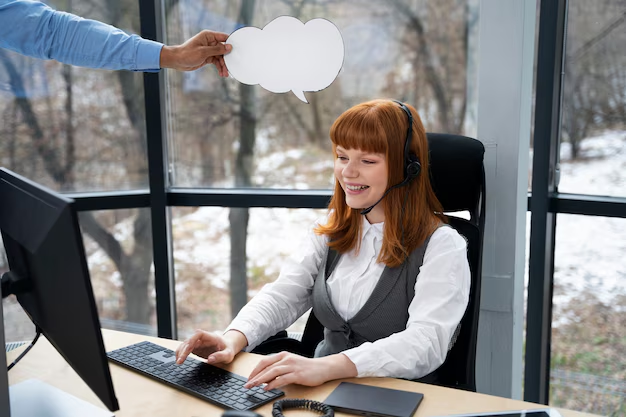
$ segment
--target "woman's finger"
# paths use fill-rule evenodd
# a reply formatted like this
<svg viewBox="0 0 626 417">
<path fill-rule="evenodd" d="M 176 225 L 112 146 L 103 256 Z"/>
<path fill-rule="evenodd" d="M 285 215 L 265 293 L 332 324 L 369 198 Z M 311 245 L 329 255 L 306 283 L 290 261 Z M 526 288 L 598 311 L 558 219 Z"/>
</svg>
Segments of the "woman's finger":
<svg viewBox="0 0 626 417">
<path fill-rule="evenodd" d="M 247 383 L 244 387 L 249 388 L 260 385 L 264 383 L 269 383 L 275 379 L 284 375 L 291 373 L 291 368 L 286 365 L 278 363 L 274 365 L 267 368 Z M 251 386 L 245 386 L 249 384 Z"/>
<path fill-rule="evenodd" d="M 185 345 L 186 341 L 182 341 L 178 346 L 175 351 L 175 355 L 177 359 L 178 358 L 182 350 L 182 349 Z"/>
<path fill-rule="evenodd" d="M 219 350 L 209 355 L 207 359 L 207 363 L 230 363 L 232 360 L 233 356 L 230 351 L 231 350 L 224 349 L 223 350 Z"/>
<path fill-rule="evenodd" d="M 291 372 L 287 374 L 281 375 L 268 383 L 264 388 L 265 392 L 273 389 L 281 388 L 287 385 L 297 382 L 297 378 L 295 372 Z"/>
<path fill-rule="evenodd" d="M 192 348 L 189 341 L 183 343 L 182 348 L 178 355 L 176 356 L 176 360 L 179 364 L 185 361 L 188 356 L 191 352 Z"/>
<path fill-rule="evenodd" d="M 287 352 L 283 352 L 273 355 L 267 356 L 259 362 L 250 374 L 248 378 L 249 381 L 254 378 L 263 370 L 269 366 L 278 362 L 286 356 Z"/>
<path fill-rule="evenodd" d="M 177 348 L 176 355 L 176 359 L 177 363 L 182 363 L 188 356 L 196 345 L 198 341 L 202 334 L 202 333 L 196 331 L 192 336 L 185 341 Z"/>
</svg>

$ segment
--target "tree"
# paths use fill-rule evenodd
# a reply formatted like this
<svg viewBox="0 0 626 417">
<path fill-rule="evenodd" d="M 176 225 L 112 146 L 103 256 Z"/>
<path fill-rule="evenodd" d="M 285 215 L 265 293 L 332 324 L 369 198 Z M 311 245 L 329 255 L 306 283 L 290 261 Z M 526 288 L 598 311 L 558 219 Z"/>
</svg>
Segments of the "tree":
<svg viewBox="0 0 626 417">
<path fill-rule="evenodd" d="M 626 41 L 622 28 L 626 21 L 626 13 L 623 9 L 623 2 L 611 1 L 602 3 L 576 2 L 570 3 L 568 17 L 567 49 L 566 53 L 563 97 L 562 130 L 565 138 L 570 144 L 570 159 L 578 159 L 582 141 L 591 134 L 605 128 L 622 128 L 626 109 L 626 76 L 623 46 Z"/>
<path fill-rule="evenodd" d="M 63 105 L 60 109 L 55 99 L 49 97 L 45 101 L 48 111 L 39 110 L 42 106 L 26 93 L 23 76 L 14 65 L 12 60 L 4 51 L 0 50 L 0 60 L 10 78 L 10 83 L 14 97 L 14 107 L 18 113 L 14 120 L 19 118 L 28 131 L 28 138 L 33 145 L 46 172 L 52 180 L 56 188 L 62 191 L 70 191 L 76 188 L 77 144 L 74 94 L 73 90 L 74 80 L 72 67 L 68 65 L 61 65 L 61 74 L 65 93 Z M 100 224 L 93 213 L 84 213 L 81 217 L 83 228 L 104 250 L 119 270 L 122 279 L 125 298 L 133 302 L 125 302 L 126 320 L 141 323 L 149 323 L 152 309 L 148 293 L 149 273 L 152 260 L 150 221 L 149 210 L 139 210 L 134 222 L 134 247 L 127 252 L 115 238 L 113 234 Z M 144 156 L 146 152 L 145 126 L 142 88 L 138 80 L 139 75 L 128 71 L 118 71 L 116 75 L 119 83 L 125 110 L 131 126 L 130 140 L 121 145 L 127 149 L 126 172 L 130 175 L 147 175 L 147 169 Z M 119 27 L 121 14 L 118 2 L 111 0 L 107 9 L 111 14 L 111 23 Z M 49 118 L 54 112 L 58 117 Z M 131 149 L 139 144 L 140 149 Z M 67 6 L 71 12 L 71 2 Z"/>
<path fill-rule="evenodd" d="M 413 66 L 416 79 L 416 90 L 414 101 L 418 102 L 422 91 L 418 68 L 423 69 L 426 83 L 429 87 L 437 109 L 438 129 L 448 133 L 462 133 L 467 106 L 466 88 L 467 82 L 466 71 L 469 28 L 469 10 L 467 1 L 439 2 L 426 2 L 422 8 L 412 8 L 406 0 L 393 0 L 391 3 L 397 14 L 398 19 L 403 22 L 408 31 L 405 44 L 414 61 Z M 425 9 L 434 16 L 430 17 L 430 22 L 438 20 L 437 15 L 443 14 L 450 22 L 443 26 L 444 33 L 437 32 L 437 25 L 429 25 L 430 32 L 427 28 L 419 13 Z"/>
<path fill-rule="evenodd" d="M 249 208 L 231 208 L 229 217 L 231 242 L 230 261 L 230 274 L 231 314 L 233 318 L 247 302 L 247 229 L 249 218 Z M 251 187 L 252 162 L 256 133 L 255 98 L 254 86 L 240 84 L 239 89 L 240 103 L 239 124 L 240 122 L 239 145 L 235 165 L 235 186 L 239 188 L 247 188 Z M 239 19 L 240 23 L 247 26 L 252 24 L 255 4 L 255 0 L 241 1 Z"/>
</svg>

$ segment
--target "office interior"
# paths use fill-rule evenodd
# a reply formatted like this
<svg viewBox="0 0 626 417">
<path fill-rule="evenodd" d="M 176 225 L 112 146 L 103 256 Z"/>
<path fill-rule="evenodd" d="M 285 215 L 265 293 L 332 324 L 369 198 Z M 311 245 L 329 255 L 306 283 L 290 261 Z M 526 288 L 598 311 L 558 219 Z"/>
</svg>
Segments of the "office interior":
<svg viewBox="0 0 626 417">
<path fill-rule="evenodd" d="M 197 328 L 219 331 L 264 284 L 275 279 L 283 262 L 313 222 L 323 215 L 332 189 L 332 157 L 327 128 L 342 111 L 357 103 L 379 97 L 392 97 L 416 106 L 428 131 L 459 134 L 479 139 L 485 147 L 486 209 L 476 376 L 477 391 L 607 416 L 626 414 L 626 327 L 626 279 L 622 259 L 626 249 L 626 118 L 626 1 L 506 0 L 384 1 L 220 0 L 108 1 L 74 0 L 49 2 L 58 9 L 99 20 L 168 44 L 180 43 L 204 28 L 230 32 L 243 25 L 263 26 L 279 15 L 291 15 L 303 21 L 322 16 L 337 24 L 347 50 L 342 71 L 332 85 L 320 92 L 305 92 L 310 104 L 304 104 L 291 93 L 277 94 L 218 77 L 213 67 L 187 73 L 166 70 L 156 74 L 91 70 L 27 58 L 0 49 L 0 115 L 0 165 L 76 199 L 101 327 L 182 340 Z M 12 297 L 3 301 L 7 350 L 33 338 L 34 329 Z M 3 249 L 0 253 L 0 273 L 9 269 Z M 288 329 L 293 334 L 303 331 L 304 318 Z M 19 75 L 9 83 L 8 73 Z"/>
</svg>

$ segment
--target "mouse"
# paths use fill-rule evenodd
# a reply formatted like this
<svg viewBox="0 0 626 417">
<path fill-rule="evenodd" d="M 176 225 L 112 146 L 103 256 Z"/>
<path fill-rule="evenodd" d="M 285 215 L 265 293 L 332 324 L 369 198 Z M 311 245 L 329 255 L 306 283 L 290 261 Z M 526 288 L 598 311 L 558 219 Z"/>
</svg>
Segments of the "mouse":
<svg viewBox="0 0 626 417">
<path fill-rule="evenodd" d="M 263 417 L 262 415 L 252 411 L 246 410 L 226 410 L 222 415 L 222 417 Z"/>
</svg>

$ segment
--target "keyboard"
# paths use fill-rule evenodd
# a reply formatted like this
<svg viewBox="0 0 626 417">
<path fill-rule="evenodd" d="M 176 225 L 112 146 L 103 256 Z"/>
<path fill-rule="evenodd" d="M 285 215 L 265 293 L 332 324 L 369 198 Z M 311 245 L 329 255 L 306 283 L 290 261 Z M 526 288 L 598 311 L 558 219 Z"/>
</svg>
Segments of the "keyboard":
<svg viewBox="0 0 626 417">
<path fill-rule="evenodd" d="M 109 360 L 137 372 L 219 406 L 237 410 L 251 410 L 284 395 L 283 391 L 276 389 L 265 391 L 260 387 L 248 389 L 242 386 L 247 382 L 247 378 L 208 364 L 202 361 L 189 357 L 181 364 L 176 364 L 174 351 L 165 348 L 150 342 L 145 341 L 106 353 Z"/>
</svg>

